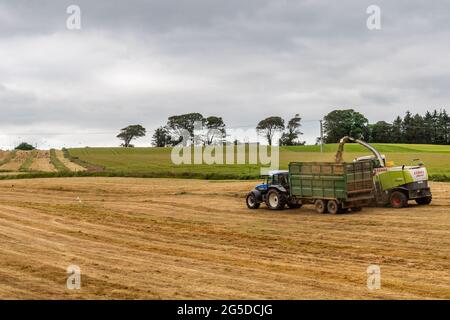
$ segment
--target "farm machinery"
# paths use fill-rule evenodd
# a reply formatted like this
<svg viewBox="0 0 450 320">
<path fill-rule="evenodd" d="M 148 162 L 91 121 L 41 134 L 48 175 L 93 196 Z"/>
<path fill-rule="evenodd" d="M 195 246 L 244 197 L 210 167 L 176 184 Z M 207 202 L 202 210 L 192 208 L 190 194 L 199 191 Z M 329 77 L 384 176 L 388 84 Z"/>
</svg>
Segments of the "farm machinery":
<svg viewBox="0 0 450 320">
<path fill-rule="evenodd" d="M 247 195 L 246 202 L 249 209 L 257 209 L 263 201 L 271 210 L 281 210 L 287 205 L 291 208 L 298 208 L 305 203 L 314 204 L 316 211 L 320 213 L 342 213 L 348 210 L 359 211 L 365 206 L 369 205 L 373 198 L 372 192 L 373 186 L 373 161 L 368 160 L 360 162 L 346 163 L 320 162 L 293 162 L 289 164 L 289 170 L 269 172 L 264 183 L 259 185 Z"/>
<path fill-rule="evenodd" d="M 368 156 L 356 158 L 354 162 L 370 160 L 374 162 L 374 175 L 373 179 L 374 183 L 374 202 L 378 205 L 389 205 L 394 208 L 400 208 L 408 206 L 408 200 L 413 200 L 420 205 L 427 205 L 431 203 L 432 199 L 432 195 L 428 183 L 428 175 L 427 170 L 421 162 L 414 166 L 394 166 L 392 161 L 386 161 L 385 157 L 378 152 L 373 146 L 363 141 L 346 136 L 341 139 L 336 156 L 335 162 L 341 162 L 344 148 L 344 145 L 348 142 L 354 142 L 363 146 L 372 151 L 373 156 Z"/>
<path fill-rule="evenodd" d="M 428 182 L 428 173 L 422 162 L 415 166 L 393 166 L 393 162 L 388 162 L 374 147 L 363 141 L 346 136 L 340 140 L 339 146 L 335 158 L 335 162 L 291 162 L 288 170 L 279 170 L 270 172 L 263 183 L 256 186 L 246 197 L 247 208 L 256 209 L 264 202 L 270 210 L 280 210 L 287 206 L 291 208 L 299 208 L 304 203 L 313 203 L 318 213 L 342 213 L 348 211 L 360 211 L 364 206 L 375 205 L 381 206 L 388 205 L 394 208 L 401 208 L 408 205 L 408 200 L 415 200 L 418 205 L 426 205 L 431 203 L 432 197 Z M 371 151 L 373 155 L 356 158 L 353 162 L 343 162 L 344 145 L 349 142 L 358 143 Z"/>
</svg>

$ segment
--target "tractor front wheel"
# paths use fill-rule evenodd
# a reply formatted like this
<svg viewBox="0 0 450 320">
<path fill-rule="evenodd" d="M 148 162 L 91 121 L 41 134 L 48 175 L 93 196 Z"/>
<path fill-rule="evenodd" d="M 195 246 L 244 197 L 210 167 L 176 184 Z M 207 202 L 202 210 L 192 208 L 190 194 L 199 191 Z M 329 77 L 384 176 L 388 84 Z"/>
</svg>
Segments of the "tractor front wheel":
<svg viewBox="0 0 450 320">
<path fill-rule="evenodd" d="M 254 193 L 249 193 L 246 198 L 246 203 L 248 208 L 251 209 L 258 209 L 260 207 L 260 203 L 258 202 Z"/>
<path fill-rule="evenodd" d="M 269 209 L 274 210 L 283 210 L 287 202 L 286 195 L 283 193 L 275 189 L 273 189 L 268 192 L 266 200 L 266 204 Z"/>
<path fill-rule="evenodd" d="M 390 203 L 391 207 L 396 208 L 401 208 L 406 207 L 408 203 L 408 199 L 406 195 L 402 192 L 398 191 L 393 191 L 390 197 Z"/>
</svg>

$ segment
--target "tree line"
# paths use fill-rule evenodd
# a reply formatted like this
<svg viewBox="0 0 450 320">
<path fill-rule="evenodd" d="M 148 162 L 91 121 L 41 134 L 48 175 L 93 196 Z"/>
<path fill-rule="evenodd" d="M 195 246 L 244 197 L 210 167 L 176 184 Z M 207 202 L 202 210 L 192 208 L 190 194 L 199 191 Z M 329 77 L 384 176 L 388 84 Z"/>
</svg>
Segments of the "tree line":
<svg viewBox="0 0 450 320">
<path fill-rule="evenodd" d="M 152 138 L 152 146 L 161 147 L 175 146 L 187 138 L 190 143 L 197 145 L 209 145 L 226 143 L 227 139 L 226 125 L 221 117 L 215 116 L 204 117 L 201 113 L 186 113 L 188 114 L 175 115 L 168 118 L 166 125 L 158 127 L 154 132 Z M 293 118 L 288 120 L 286 126 L 283 118 L 276 116 L 271 116 L 260 121 L 256 127 L 258 134 L 266 139 L 268 144 L 271 145 L 276 134 L 281 134 L 281 138 L 278 141 L 280 145 L 302 145 L 306 143 L 298 139 L 303 134 L 299 129 L 301 125 L 301 119 L 297 113 Z M 126 147 L 133 147 L 132 140 L 142 137 L 146 135 L 146 129 L 141 125 L 130 125 L 120 130 L 117 136 L 122 142 L 121 146 Z M 233 143 L 238 144 L 237 139 Z"/>
<path fill-rule="evenodd" d="M 433 144 L 450 145 L 450 118 L 445 109 L 428 111 L 424 115 L 416 114 L 407 111 L 403 117 L 397 116 L 391 123 L 384 121 L 379 121 L 371 125 L 367 118 L 362 114 L 351 109 L 346 109 L 342 110 L 335 110 L 331 112 L 324 117 L 324 143 L 335 143 L 339 141 L 342 136 L 349 135 L 361 139 L 368 142 L 379 143 Z M 321 142 L 319 137 L 318 142 Z"/>
<path fill-rule="evenodd" d="M 342 109 L 332 111 L 323 118 L 323 143 L 336 143 L 343 137 L 348 135 L 368 142 L 381 143 L 406 143 L 429 144 L 450 144 L 450 118 L 445 109 L 428 111 L 423 115 L 413 114 L 408 110 L 403 117 L 398 116 L 391 122 L 381 121 L 371 124 L 364 115 L 352 109 Z M 188 113 L 186 114 L 170 116 L 166 124 L 157 128 L 154 132 L 152 138 L 152 144 L 157 147 L 163 147 L 174 146 L 187 139 L 191 143 L 197 145 L 204 145 L 221 144 L 227 142 L 227 135 L 226 126 L 222 118 L 217 116 L 204 117 L 201 113 Z M 279 136 L 278 144 L 284 146 L 302 145 L 306 143 L 300 139 L 303 134 L 300 130 L 302 117 L 296 113 L 292 118 L 286 121 L 278 116 L 271 116 L 259 121 L 255 128 L 258 134 L 266 140 L 268 145 L 272 145 L 276 136 Z M 122 140 L 122 147 L 132 147 L 132 140 L 146 135 L 146 129 L 140 125 L 131 125 L 122 129 L 116 137 Z M 317 137 L 316 143 L 321 143 L 321 137 Z M 235 144 L 239 142 L 235 140 Z"/>
</svg>

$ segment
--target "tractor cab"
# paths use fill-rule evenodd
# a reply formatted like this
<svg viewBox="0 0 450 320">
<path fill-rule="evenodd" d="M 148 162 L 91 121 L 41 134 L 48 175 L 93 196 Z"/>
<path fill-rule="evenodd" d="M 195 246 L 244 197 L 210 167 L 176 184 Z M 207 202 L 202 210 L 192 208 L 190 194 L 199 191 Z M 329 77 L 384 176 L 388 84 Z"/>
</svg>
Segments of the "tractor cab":
<svg viewBox="0 0 450 320">
<path fill-rule="evenodd" d="M 262 192 L 267 192 L 270 186 L 275 186 L 279 185 L 285 187 L 283 188 L 288 188 L 289 186 L 289 174 L 287 170 L 278 170 L 274 171 L 270 171 L 268 176 L 262 176 L 263 180 L 264 179 L 262 183 L 257 185 L 254 189 Z"/>
<path fill-rule="evenodd" d="M 283 188 L 288 188 L 289 186 L 289 172 L 286 170 L 278 170 L 274 171 L 270 171 L 268 177 L 267 175 L 266 183 L 268 186 L 273 185 L 279 185 L 285 187 Z"/>
</svg>

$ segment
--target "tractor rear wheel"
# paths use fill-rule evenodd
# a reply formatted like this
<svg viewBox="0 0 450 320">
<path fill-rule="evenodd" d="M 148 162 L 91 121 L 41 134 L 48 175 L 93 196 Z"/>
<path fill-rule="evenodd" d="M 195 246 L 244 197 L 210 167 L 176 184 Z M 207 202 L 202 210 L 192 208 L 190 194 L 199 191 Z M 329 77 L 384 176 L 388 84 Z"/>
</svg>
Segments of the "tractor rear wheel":
<svg viewBox="0 0 450 320">
<path fill-rule="evenodd" d="M 337 214 L 342 212 L 342 210 L 339 204 L 334 200 L 329 200 L 327 206 L 328 212 L 332 214 Z"/>
<path fill-rule="evenodd" d="M 327 213 L 327 204 L 325 200 L 317 199 L 314 204 L 315 208 L 315 210 L 319 213 Z"/>
<path fill-rule="evenodd" d="M 260 207 L 260 203 L 257 201 L 256 197 L 253 193 L 249 193 L 246 198 L 246 203 L 248 208 L 251 209 L 258 209 Z"/>
<path fill-rule="evenodd" d="M 401 208 L 406 207 L 408 203 L 408 199 L 406 195 L 403 192 L 397 191 L 392 192 L 392 193 L 390 197 L 390 203 L 391 207 L 396 208 Z"/>
<path fill-rule="evenodd" d="M 427 197 L 419 198 L 415 199 L 415 200 L 418 205 L 429 205 L 431 203 L 432 199 L 433 198 L 429 196 Z"/>
<path fill-rule="evenodd" d="M 286 195 L 278 190 L 274 189 L 273 189 L 268 192 L 266 200 L 266 204 L 269 209 L 274 210 L 283 210 L 287 202 Z"/>
</svg>

